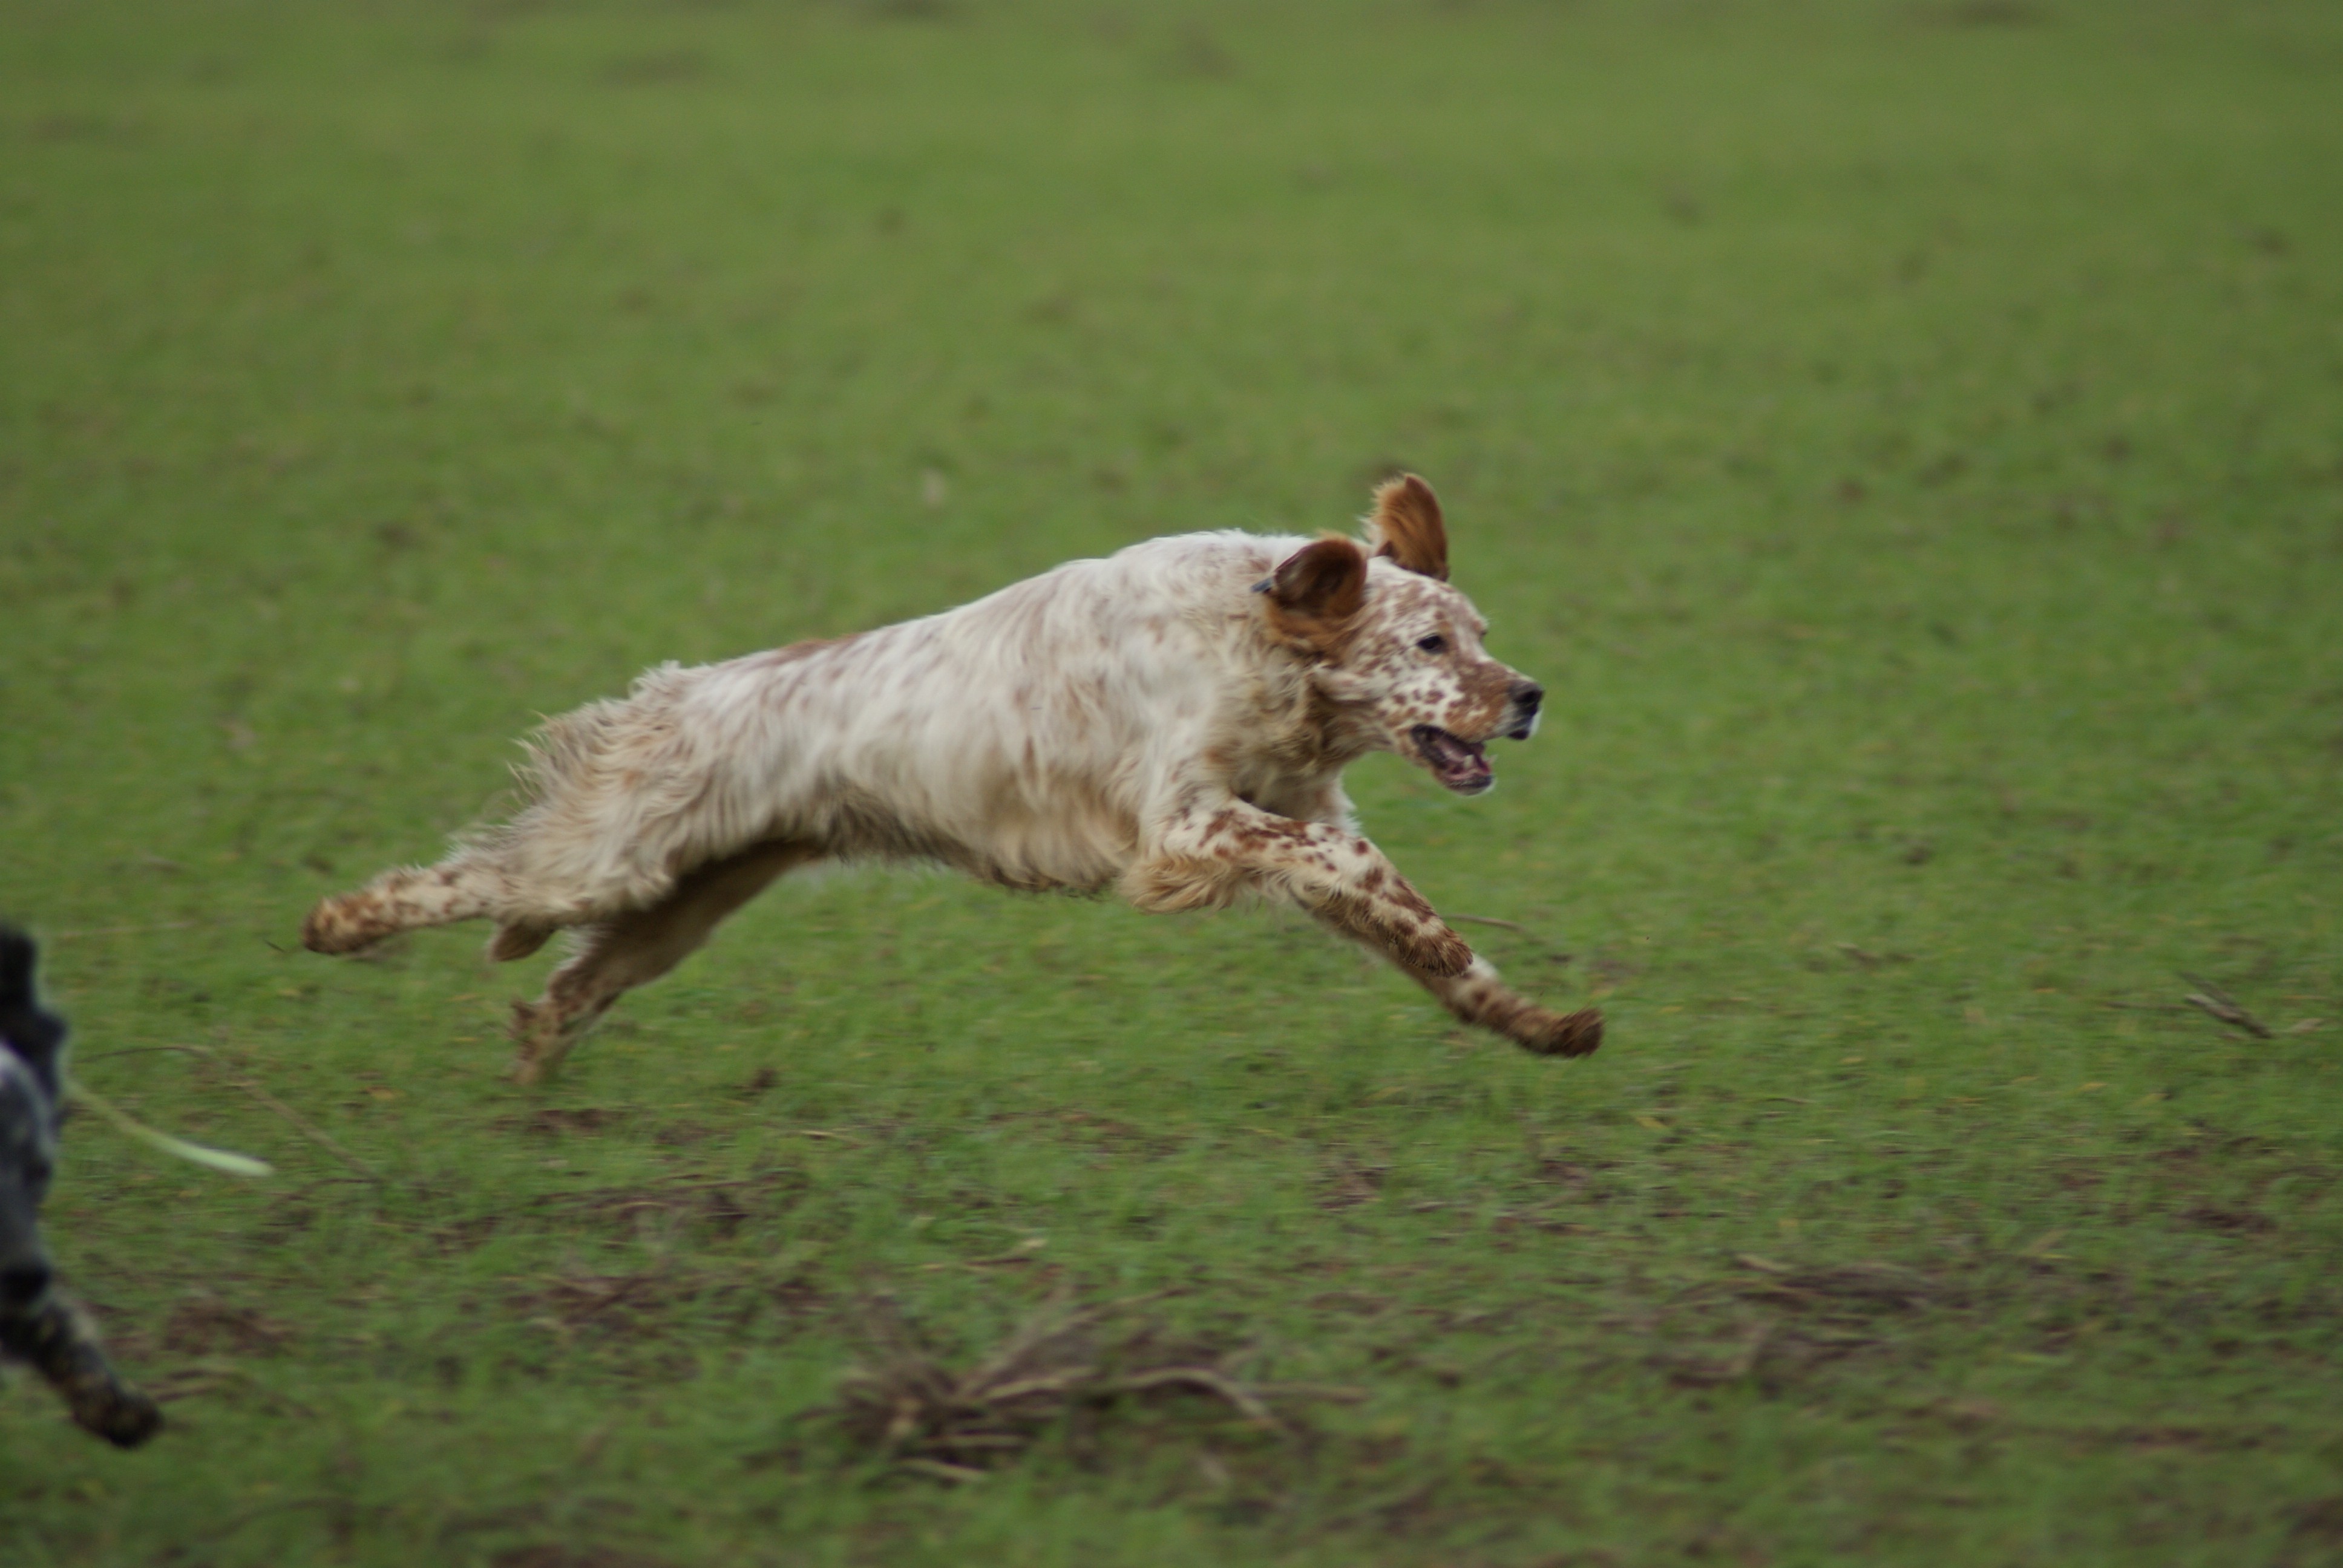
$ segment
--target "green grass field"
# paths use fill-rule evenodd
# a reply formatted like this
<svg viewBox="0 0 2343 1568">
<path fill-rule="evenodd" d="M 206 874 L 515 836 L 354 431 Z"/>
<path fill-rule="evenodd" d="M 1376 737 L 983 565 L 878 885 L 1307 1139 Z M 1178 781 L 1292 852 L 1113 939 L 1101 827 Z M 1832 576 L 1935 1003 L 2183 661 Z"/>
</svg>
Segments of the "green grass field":
<svg viewBox="0 0 2343 1568">
<path fill-rule="evenodd" d="M 77 1434 L 37 1382 L 0 1391 L 0 1560 L 45 1564 L 2318 1564 L 2343 1550 L 2343 12 L 2316 0 L 1250 5 L 716 3 L 3 4 L 0 75 L 0 910 L 39 931 L 85 1081 L 159 1126 L 268 1156 L 277 1178 L 247 1184 L 157 1158 L 92 1116 L 75 1123 L 47 1221 L 59 1261 L 173 1426 L 129 1456 Z M 1609 1014 L 1601 1054 L 1560 1064 L 1458 1030 L 1415 989 L 1278 912 L 1168 920 L 902 872 L 785 881 L 671 980 L 636 995 L 545 1092 L 507 1086 L 501 1015 L 551 960 L 488 971 L 476 929 L 428 934 L 370 964 L 299 953 L 302 910 L 494 809 L 516 735 L 662 658 L 705 659 L 933 610 L 1075 556 L 1196 527 L 1339 528 L 1394 465 L 1433 478 L 1496 654 L 1546 681 L 1550 720 L 1469 803 L 1385 758 L 1352 775 L 1372 835 L 1534 996 Z M 975 1363 L 1051 1303 L 1099 1310 L 1105 1352 L 1208 1366 L 1272 1395 L 1274 1427 L 1208 1392 L 1085 1402 L 974 1483 L 900 1465 L 830 1408 L 891 1311 L 955 1368 Z M 2217 985 L 2269 1028 L 2256 1039 L 2182 1002 Z"/>
</svg>

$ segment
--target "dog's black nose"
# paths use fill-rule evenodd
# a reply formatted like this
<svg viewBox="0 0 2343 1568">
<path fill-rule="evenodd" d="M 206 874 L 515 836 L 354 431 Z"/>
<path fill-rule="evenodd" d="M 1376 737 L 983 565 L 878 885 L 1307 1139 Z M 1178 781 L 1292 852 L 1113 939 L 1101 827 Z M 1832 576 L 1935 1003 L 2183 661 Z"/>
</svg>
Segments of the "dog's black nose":
<svg viewBox="0 0 2343 1568">
<path fill-rule="evenodd" d="M 52 1272 L 47 1261 L 35 1260 L 14 1263 L 0 1271 L 0 1305 L 19 1308 L 30 1306 L 40 1301 L 49 1287 Z"/>
<path fill-rule="evenodd" d="M 1503 731 L 1508 738 L 1518 740 L 1528 740 L 1535 729 L 1544 692 L 1542 688 L 1533 681 L 1522 678 L 1512 683 L 1508 689 L 1509 704 L 1507 713 L 1508 728 Z"/>
</svg>

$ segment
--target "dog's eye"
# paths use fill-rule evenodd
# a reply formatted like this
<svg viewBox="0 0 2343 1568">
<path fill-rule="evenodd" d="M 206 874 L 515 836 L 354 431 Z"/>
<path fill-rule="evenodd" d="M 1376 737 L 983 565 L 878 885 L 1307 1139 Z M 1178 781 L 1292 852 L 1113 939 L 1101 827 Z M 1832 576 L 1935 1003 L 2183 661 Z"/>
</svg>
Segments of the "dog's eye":
<svg viewBox="0 0 2343 1568">
<path fill-rule="evenodd" d="M 1448 645 L 1446 638 L 1437 634 L 1433 634 L 1419 639 L 1416 645 L 1418 648 L 1428 653 L 1438 654 L 1446 651 Z"/>
</svg>

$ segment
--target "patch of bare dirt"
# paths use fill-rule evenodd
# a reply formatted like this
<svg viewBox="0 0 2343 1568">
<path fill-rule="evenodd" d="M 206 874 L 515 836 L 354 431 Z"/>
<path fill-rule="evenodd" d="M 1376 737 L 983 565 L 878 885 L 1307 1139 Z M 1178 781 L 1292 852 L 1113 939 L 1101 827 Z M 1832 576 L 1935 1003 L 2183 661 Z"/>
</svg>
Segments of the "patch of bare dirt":
<svg viewBox="0 0 2343 1568">
<path fill-rule="evenodd" d="M 822 1294 L 798 1278 L 776 1281 L 749 1271 L 666 1266 L 622 1272 L 573 1270 L 511 1281 L 506 1300 L 510 1311 L 567 1340 L 585 1335 L 644 1343 L 668 1336 L 684 1314 L 702 1322 L 711 1315 L 746 1323 L 771 1312 L 799 1318 L 822 1303 Z"/>
<path fill-rule="evenodd" d="M 491 1131 L 502 1132 L 522 1132 L 550 1137 L 565 1135 L 591 1135 L 610 1130 L 628 1119 L 627 1111 L 605 1107 L 544 1107 L 498 1118 L 489 1123 Z"/>
<path fill-rule="evenodd" d="M 805 1188 L 806 1176 L 792 1168 L 776 1168 L 742 1177 L 681 1180 L 542 1196 L 530 1206 L 541 1211 L 576 1215 L 626 1231 L 639 1231 L 647 1220 L 666 1228 L 702 1227 L 720 1238 L 729 1236 L 753 1219 L 778 1213 L 784 1200 Z"/>
<path fill-rule="evenodd" d="M 198 1292 L 183 1299 L 171 1311 L 157 1339 L 162 1352 L 183 1357 L 215 1355 L 269 1355 L 278 1353 L 294 1339 L 292 1328 L 251 1307 L 230 1302 L 208 1292 Z"/>
<path fill-rule="evenodd" d="M 488 1559 L 493 1568 L 667 1568 L 664 1560 L 609 1547 L 541 1543 L 511 1547 L 498 1552 Z"/>
<path fill-rule="evenodd" d="M 2336 1494 L 2304 1503 L 2291 1510 L 2292 1520 L 2285 1547 L 2274 1563 L 2274 1568 L 2290 1568 L 2294 1564 L 2333 1561 L 2328 1554 L 2343 1549 L 2343 1494 Z"/>
<path fill-rule="evenodd" d="M 1389 1167 L 1343 1159 L 1333 1162 L 1323 1178 L 1316 1206 L 1322 1211 L 1335 1211 L 1373 1202 L 1379 1198 Z"/>
</svg>

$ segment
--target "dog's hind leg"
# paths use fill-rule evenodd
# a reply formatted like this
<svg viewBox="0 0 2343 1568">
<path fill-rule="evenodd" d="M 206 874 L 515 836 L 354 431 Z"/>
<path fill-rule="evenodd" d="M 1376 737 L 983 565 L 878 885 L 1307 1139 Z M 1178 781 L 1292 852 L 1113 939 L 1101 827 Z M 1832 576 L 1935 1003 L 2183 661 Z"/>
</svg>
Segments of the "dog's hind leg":
<svg viewBox="0 0 2343 1568">
<path fill-rule="evenodd" d="M 717 926 L 789 869 L 819 857 L 817 849 L 801 841 L 771 841 L 699 868 L 679 880 L 672 891 L 649 909 L 624 913 L 578 928 L 576 951 L 549 977 L 545 995 L 536 1002 L 516 1002 L 509 1031 L 518 1050 L 511 1074 L 516 1082 L 531 1083 L 548 1073 L 622 994 L 665 974 L 704 942 Z"/>
<path fill-rule="evenodd" d="M 385 873 L 359 890 L 321 900 L 308 913 L 302 926 L 302 944 L 311 951 L 332 954 L 352 953 L 399 931 L 480 918 L 495 911 L 505 890 L 506 878 L 486 857 L 469 849 L 460 850 L 437 866 L 400 868 Z"/>
</svg>

